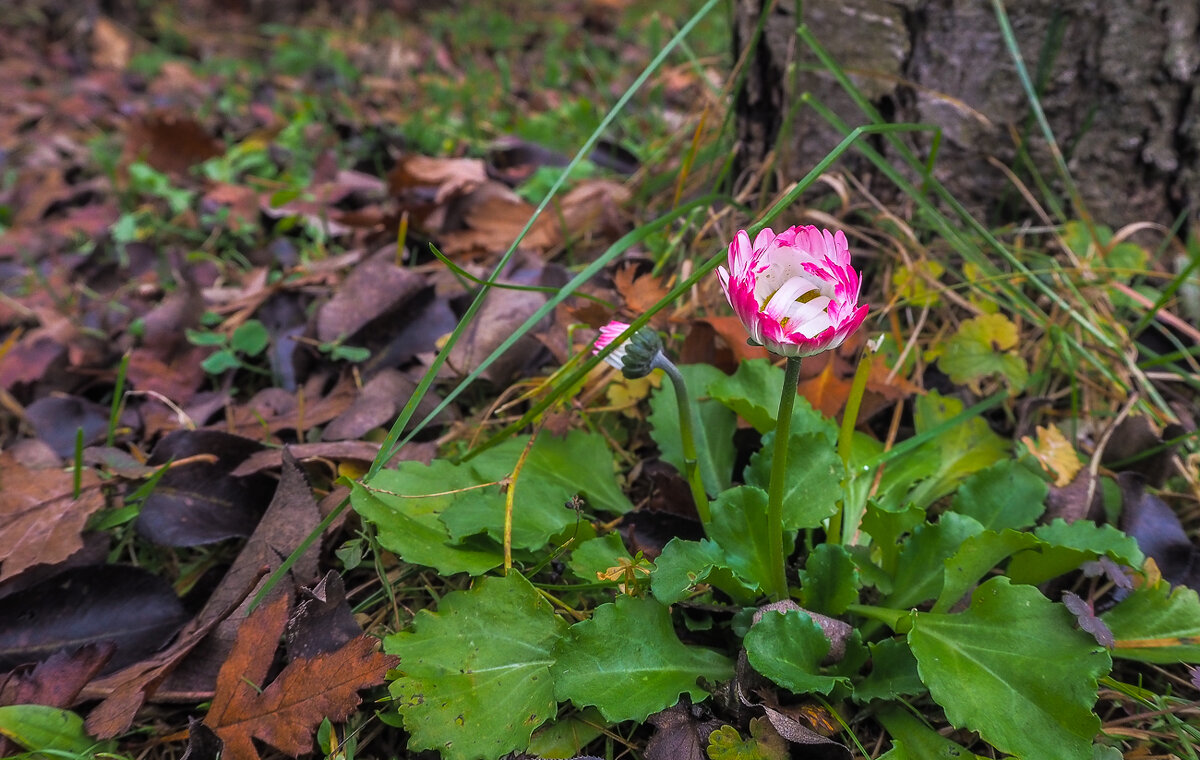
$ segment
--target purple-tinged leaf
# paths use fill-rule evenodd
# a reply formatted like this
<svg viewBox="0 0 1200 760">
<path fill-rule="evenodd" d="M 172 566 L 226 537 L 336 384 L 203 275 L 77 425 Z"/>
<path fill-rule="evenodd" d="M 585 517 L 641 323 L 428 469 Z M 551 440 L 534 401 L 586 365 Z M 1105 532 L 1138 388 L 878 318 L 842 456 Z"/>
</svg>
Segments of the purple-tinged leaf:
<svg viewBox="0 0 1200 760">
<path fill-rule="evenodd" d="M 1071 591 L 1064 591 L 1062 598 L 1064 606 L 1076 617 L 1080 629 L 1092 635 L 1098 643 L 1111 650 L 1115 645 L 1115 638 L 1111 631 L 1105 623 L 1095 615 L 1094 609 L 1091 603 Z"/>
</svg>

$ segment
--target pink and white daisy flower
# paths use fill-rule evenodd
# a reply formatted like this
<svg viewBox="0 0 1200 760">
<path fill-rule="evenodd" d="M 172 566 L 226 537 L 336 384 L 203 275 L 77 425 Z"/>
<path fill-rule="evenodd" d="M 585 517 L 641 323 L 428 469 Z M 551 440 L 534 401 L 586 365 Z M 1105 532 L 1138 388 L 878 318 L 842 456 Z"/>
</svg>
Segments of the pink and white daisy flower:
<svg viewBox="0 0 1200 760">
<path fill-rule="evenodd" d="M 851 265 L 847 241 L 842 230 L 834 233 L 811 226 L 795 226 L 776 235 L 771 229 L 762 229 L 752 244 L 746 231 L 739 231 L 728 252 L 728 268 L 717 268 L 721 286 L 730 304 L 754 342 L 779 355 L 797 357 L 812 355 L 837 346 L 864 321 L 868 305 L 858 305 L 860 275 Z"/>
</svg>

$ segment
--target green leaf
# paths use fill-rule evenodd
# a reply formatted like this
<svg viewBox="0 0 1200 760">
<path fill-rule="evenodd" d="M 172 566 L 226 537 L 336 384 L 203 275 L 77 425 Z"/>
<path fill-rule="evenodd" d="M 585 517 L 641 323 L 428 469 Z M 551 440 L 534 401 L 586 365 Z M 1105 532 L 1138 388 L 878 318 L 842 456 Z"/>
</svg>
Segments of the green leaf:
<svg viewBox="0 0 1200 760">
<path fill-rule="evenodd" d="M 787 478 L 784 485 L 783 522 L 785 529 L 800 529 L 818 527 L 824 519 L 836 514 L 841 494 L 841 483 L 845 476 L 845 468 L 836 451 L 835 445 L 822 434 L 807 433 L 789 435 Z M 774 430 L 763 436 L 762 446 L 751 458 L 745 474 L 746 484 L 768 491 L 770 483 L 770 473 L 774 456 Z"/>
<path fill-rule="evenodd" d="M 376 526 L 378 540 L 381 546 L 395 553 L 406 562 L 435 568 L 443 576 L 465 571 L 471 575 L 479 575 L 501 564 L 503 557 L 499 547 L 473 542 L 454 544 L 439 515 L 461 494 L 447 494 L 443 492 L 455 489 L 455 480 L 462 477 L 456 467 L 443 460 L 435 460 L 428 466 L 415 462 L 404 462 L 399 469 L 381 471 L 371 482 L 371 487 L 392 493 L 371 490 L 356 482 L 351 485 L 351 503 L 356 512 Z M 420 496 L 420 494 L 442 493 L 437 496 Z M 414 495 L 418 498 L 405 498 Z"/>
<path fill-rule="evenodd" d="M 606 466 L 611 481 L 611 456 L 606 450 L 600 461 L 576 462 L 566 472 L 554 472 L 547 467 L 543 458 L 548 446 L 565 443 L 546 435 L 547 441 L 535 442 L 516 481 L 507 485 L 513 494 L 512 547 L 522 549 L 539 550 L 546 546 L 550 539 L 578 520 L 578 516 L 566 503 L 579 491 L 568 478 L 574 473 L 587 480 L 589 467 Z M 484 532 L 497 542 L 503 542 L 504 536 L 506 494 L 496 486 L 464 491 L 443 510 L 441 518 L 454 540 Z M 520 436 L 509 440 L 460 465 L 454 486 L 442 485 L 437 491 L 501 481 L 510 477 L 528 442 L 528 437 Z"/>
<path fill-rule="evenodd" d="M 259 355 L 269 345 L 270 335 L 266 328 L 259 320 L 251 319 L 242 324 L 235 329 L 231 338 L 230 344 L 233 349 L 252 357 Z"/>
<path fill-rule="evenodd" d="M 898 510 L 891 510 L 874 500 L 870 500 L 862 522 L 862 530 L 873 539 L 872 543 L 880 553 L 882 569 L 889 575 L 894 573 L 897 559 L 903 545 L 900 538 L 924 522 L 926 514 L 924 509 L 911 503 Z"/>
<path fill-rule="evenodd" d="M 821 628 L 805 611 L 792 610 L 782 614 L 775 611 L 766 612 L 758 622 L 751 627 L 743 642 L 749 662 L 757 672 L 796 694 L 818 693 L 828 695 L 837 684 L 850 685 L 847 677 L 834 677 L 821 674 L 821 661 L 828 653 L 830 644 Z"/>
<path fill-rule="evenodd" d="M 704 486 L 709 495 L 718 493 L 730 487 L 735 456 L 733 437 L 736 430 L 736 415 L 717 401 L 704 398 L 710 385 L 719 378 L 726 377 L 721 371 L 709 364 L 680 365 L 679 370 L 684 377 L 699 421 L 694 431 L 698 462 Z M 680 436 L 678 410 L 673 383 L 666 382 L 650 396 L 651 413 L 647 418 L 652 427 L 651 436 L 660 449 L 662 459 L 676 467 L 681 474 L 686 472 Z"/>
<path fill-rule="evenodd" d="M 942 736 L 903 707 L 888 705 L 881 708 L 877 713 L 877 717 L 893 740 L 893 748 L 887 753 L 880 756 L 877 760 L 984 760 L 980 756 L 973 754 L 960 745 Z"/>
<path fill-rule="evenodd" d="M 189 329 L 185 329 L 185 335 L 189 343 L 196 346 L 206 347 L 209 346 L 221 346 L 226 344 L 226 338 L 222 333 Z"/>
<path fill-rule="evenodd" d="M 775 429 L 782 392 L 784 373 L 780 368 L 773 366 L 766 358 L 740 362 L 733 376 L 722 375 L 711 383 L 708 391 L 712 397 L 734 411 L 749 423 L 759 432 L 764 434 Z M 798 397 L 794 403 L 791 426 L 792 435 L 819 433 L 827 438 L 830 443 L 836 443 L 838 428 L 810 405 L 806 398 Z"/>
<path fill-rule="evenodd" d="M 651 714 L 676 704 L 681 693 L 687 693 L 696 702 L 708 695 L 697 683 L 701 679 L 717 682 L 731 678 L 734 669 L 729 659 L 713 651 L 684 645 L 675 634 L 667 607 L 653 599 L 618 596 L 615 602 L 596 607 L 592 619 L 574 624 L 556 651 L 557 661 L 552 669 L 557 698 L 581 706 L 596 706 L 608 722 L 631 720 L 642 722 Z"/>
<path fill-rule="evenodd" d="M 945 576 L 945 560 L 953 555 L 968 538 L 983 532 L 982 526 L 972 518 L 948 511 L 942 515 L 938 523 L 919 526 L 907 540 L 898 557 L 892 593 L 885 601 L 885 606 L 904 609 L 909 608 L 936 597 L 941 593 Z"/>
<path fill-rule="evenodd" d="M 930 440 L 901 459 L 905 459 L 925 449 L 936 454 L 936 467 L 931 475 L 910 492 L 909 499 L 920 506 L 925 507 L 952 491 L 962 479 L 1007 457 L 1011 447 L 1010 443 L 993 432 L 984 420 L 974 417 L 956 425 Z M 945 398 L 932 391 L 922 397 L 918 397 L 914 406 L 914 424 L 918 435 L 930 430 L 964 411 L 963 402 L 954 398 Z M 891 474 L 895 463 L 890 463 L 885 471 L 884 480 Z"/>
<path fill-rule="evenodd" d="M 1160 578 L 1155 582 L 1138 588 L 1116 606 L 1099 616 L 1112 632 L 1116 640 L 1113 656 L 1142 662 L 1161 663 L 1200 663 L 1200 600 L 1195 590 L 1181 585 L 1172 590 L 1169 583 Z"/>
<path fill-rule="evenodd" d="M 1140 568 L 1144 558 L 1134 539 L 1111 525 L 1099 525 L 1083 519 L 1069 524 L 1059 518 L 1046 525 L 1040 526 L 1033 533 L 1044 544 L 1035 551 L 1022 552 L 1014 556 L 1007 573 L 1017 583 L 1038 584 L 1078 568 L 1084 563 L 1105 554 L 1118 563 Z"/>
<path fill-rule="evenodd" d="M 60 752 L 82 757 L 91 757 L 100 752 L 114 752 L 116 741 L 98 741 L 87 734 L 83 719 L 72 711 L 34 704 L 0 706 L 0 735 L 33 752 Z"/>
<path fill-rule="evenodd" d="M 652 574 L 652 593 L 663 604 L 673 604 L 687 597 L 696 585 L 706 583 L 723 591 L 739 604 L 750 604 L 757 595 L 757 587 L 753 584 L 748 585 L 736 577 L 726 565 L 725 554 L 717 544 L 707 539 L 698 542 L 672 538 L 655 561 L 655 570 Z"/>
<path fill-rule="evenodd" d="M 709 536 L 724 552 L 724 562 L 740 579 L 761 589 L 766 588 L 772 576 L 773 561 L 769 553 L 767 522 L 768 493 L 762 489 L 750 486 L 739 486 L 723 492 L 711 504 L 712 521 L 708 527 Z M 794 533 L 785 531 L 784 544 L 785 556 L 790 555 L 794 541 Z"/>
<path fill-rule="evenodd" d="M 554 661 L 553 651 L 568 628 L 538 593 L 519 573 L 510 572 L 506 577 L 482 577 L 470 591 L 455 591 L 443 597 L 436 612 L 421 610 L 413 620 L 413 631 L 395 634 L 385 638 L 384 651 L 400 656 L 399 675 L 389 689 L 410 733 L 410 749 L 437 749 L 446 760 L 470 760 L 499 757 L 511 751 L 526 749 L 534 728 L 557 714 L 551 667 Z"/>
<path fill-rule="evenodd" d="M 938 363 L 941 370 L 947 374 L 953 383 L 969 385 L 978 389 L 978 381 L 996 374 L 1003 375 L 1009 381 L 1010 393 L 1015 394 L 1022 390 L 1028 381 L 1028 371 L 1024 358 L 1015 350 L 1019 338 L 1016 326 L 1007 316 L 1001 313 L 983 315 L 966 320 L 953 335 L 938 348 Z"/>
<path fill-rule="evenodd" d="M 613 455 L 602 435 L 573 429 L 564 438 L 543 433 L 534 443 L 520 477 L 531 474 L 548 483 L 557 483 L 568 496 L 581 494 L 591 508 L 614 514 L 624 514 L 633 509 L 633 505 L 617 483 L 613 465 Z"/>
<path fill-rule="evenodd" d="M 840 545 L 822 544 L 814 548 L 807 558 L 804 570 L 799 575 L 801 586 L 801 603 L 806 609 L 830 616 L 841 615 L 850 604 L 857 602 L 861 583 L 855 562 L 846 548 Z"/>
<path fill-rule="evenodd" d="M 903 696 L 916 696 L 925 692 L 926 688 L 919 675 L 916 661 L 907 643 L 899 639 L 885 639 L 876 643 L 868 644 L 872 666 L 870 674 L 856 685 L 853 696 L 856 701 L 865 702 L 877 699 L 891 701 Z"/>
<path fill-rule="evenodd" d="M 1019 551 L 1043 545 L 1034 535 L 1025 532 L 1006 529 L 1000 532 L 988 531 L 970 537 L 963 541 L 957 552 L 945 561 L 944 585 L 933 608 L 933 612 L 945 612 L 961 599 L 971 588 L 993 568 L 1005 559 Z"/>
<path fill-rule="evenodd" d="M 626 548 L 619 534 L 615 532 L 582 542 L 571 553 L 567 566 L 577 577 L 587 582 L 594 583 L 598 581 L 597 573 L 603 573 L 618 564 L 619 559 L 634 560 Z"/>
<path fill-rule="evenodd" d="M 1045 510 L 1044 502 L 1048 493 L 1048 486 L 1042 478 L 1018 461 L 1009 459 L 1001 461 L 968 477 L 959 488 L 951 504 L 951 509 L 975 519 L 989 530 L 998 531 L 1008 528 L 1016 530 L 1033 526 Z"/>
<path fill-rule="evenodd" d="M 969 610 L 957 615 L 912 612 L 913 629 L 907 635 L 922 678 L 954 727 L 974 730 L 999 750 L 1029 760 L 1084 760 L 1092 757 L 1092 739 L 1100 729 L 1100 721 L 1091 709 L 1097 698 L 1097 678 L 1111 669 L 1111 657 L 1090 636 L 1075 629 L 1073 616 L 1061 605 L 1050 602 L 1031 586 L 1014 586 L 1005 577 L 995 577 L 975 590 Z"/>
<path fill-rule="evenodd" d="M 765 433 L 775 427 L 785 374 L 766 359 L 753 359 L 739 363 L 734 375 L 723 375 L 712 382 L 708 392 L 715 399 L 742 417 L 760 433 Z"/>
<path fill-rule="evenodd" d="M 599 712 L 592 707 L 558 719 L 553 723 L 542 727 L 532 736 L 527 753 L 537 758 L 574 758 L 582 754 L 586 746 L 603 734 L 606 724 Z"/>
<path fill-rule="evenodd" d="M 201 367 L 209 374 L 220 374 L 229 371 L 238 369 L 242 366 L 241 361 L 231 350 L 226 349 L 222 349 L 206 357 L 201 363 Z"/>
<path fill-rule="evenodd" d="M 751 737 L 745 740 L 733 726 L 725 725 L 710 734 L 707 753 L 710 760 L 783 760 L 788 757 L 788 744 L 775 730 L 766 718 L 752 718 L 749 725 Z"/>
</svg>

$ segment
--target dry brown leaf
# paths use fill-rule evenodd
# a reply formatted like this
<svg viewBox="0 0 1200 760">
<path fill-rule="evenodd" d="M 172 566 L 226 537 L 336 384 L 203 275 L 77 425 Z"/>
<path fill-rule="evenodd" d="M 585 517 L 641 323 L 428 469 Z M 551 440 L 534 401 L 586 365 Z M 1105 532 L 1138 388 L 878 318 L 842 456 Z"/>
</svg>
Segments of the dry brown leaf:
<svg viewBox="0 0 1200 760">
<path fill-rule="evenodd" d="M 798 386 L 799 393 L 807 399 L 813 407 L 827 417 L 833 417 L 838 414 L 846 403 L 852 384 L 852 373 L 848 375 L 837 370 L 843 369 L 837 365 L 846 363 L 832 352 L 826 352 L 818 356 L 826 359 L 821 370 L 811 377 L 801 381 Z M 812 357 L 809 361 L 818 360 L 818 357 Z"/>
<path fill-rule="evenodd" d="M 482 159 L 456 158 L 439 158 L 413 154 L 402 158 L 388 176 L 389 189 L 394 193 L 417 187 L 436 187 L 434 202 L 440 204 L 454 196 L 468 193 L 488 181 L 485 163 Z"/>
<path fill-rule="evenodd" d="M 639 315 L 647 311 L 666 297 L 668 290 L 660 279 L 648 273 L 639 276 L 636 262 L 627 262 L 617 269 L 613 277 L 614 286 L 624 301 L 625 310 L 631 314 Z"/>
<path fill-rule="evenodd" d="M 89 734 L 100 739 L 112 738 L 128 731 L 137 712 L 149 697 L 157 691 L 159 685 L 211 631 L 231 614 L 267 572 L 264 567 L 239 592 L 236 598 L 215 605 L 211 599 L 201 612 L 180 631 L 171 645 L 147 659 L 92 682 L 83 691 L 80 698 L 88 700 L 100 698 L 104 700 L 89 714 L 86 724 Z M 200 701 L 211 696 L 210 692 L 183 695 L 191 701 Z"/>
<path fill-rule="evenodd" d="M 6 580 L 37 564 L 54 564 L 65 560 L 84 546 L 81 536 L 89 517 L 106 505 L 100 479 L 90 470 L 84 470 L 81 474 L 79 499 L 74 498 L 74 473 L 59 469 L 30 470 L 6 452 L 0 453 L 0 581 Z"/>
<path fill-rule="evenodd" d="M 360 702 L 358 690 L 383 683 L 386 671 L 398 664 L 399 658 L 375 651 L 377 641 L 368 635 L 356 638 L 334 653 L 290 662 L 274 681 L 259 690 L 265 680 L 287 620 L 288 599 L 281 597 L 254 612 L 241 626 L 234 647 L 220 672 L 215 696 L 205 722 L 224 742 L 223 756 L 235 760 L 259 760 L 253 741 L 254 737 L 294 757 L 312 751 L 312 733 L 324 718 L 339 722 L 351 714 Z"/>
<path fill-rule="evenodd" d="M 143 160 L 152 167 L 162 172 L 183 175 L 193 166 L 224 153 L 224 146 L 221 141 L 213 138 L 201 124 L 191 117 L 168 111 L 155 111 L 143 115 L 130 123 L 127 129 L 124 163 L 136 160 Z"/>
<path fill-rule="evenodd" d="M 130 31 L 104 16 L 98 16 L 93 24 L 91 42 L 92 47 L 91 56 L 92 64 L 98 68 L 106 68 L 120 71 L 126 68 L 133 54 L 135 38 Z"/>
</svg>

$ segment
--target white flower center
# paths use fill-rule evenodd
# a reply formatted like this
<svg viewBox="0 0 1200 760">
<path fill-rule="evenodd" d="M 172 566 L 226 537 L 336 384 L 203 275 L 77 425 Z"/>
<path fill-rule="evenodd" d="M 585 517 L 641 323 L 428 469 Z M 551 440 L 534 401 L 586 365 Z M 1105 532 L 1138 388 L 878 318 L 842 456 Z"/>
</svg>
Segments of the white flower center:
<svg viewBox="0 0 1200 760">
<path fill-rule="evenodd" d="M 798 332 L 807 338 L 811 338 L 833 325 L 827 310 L 832 298 L 822 294 L 821 283 L 814 282 L 802 274 L 798 274 L 788 279 L 772 293 L 763 294 L 767 297 L 759 302 L 763 304 L 761 310 L 792 334 Z M 765 277 L 758 282 L 763 283 Z"/>
</svg>

